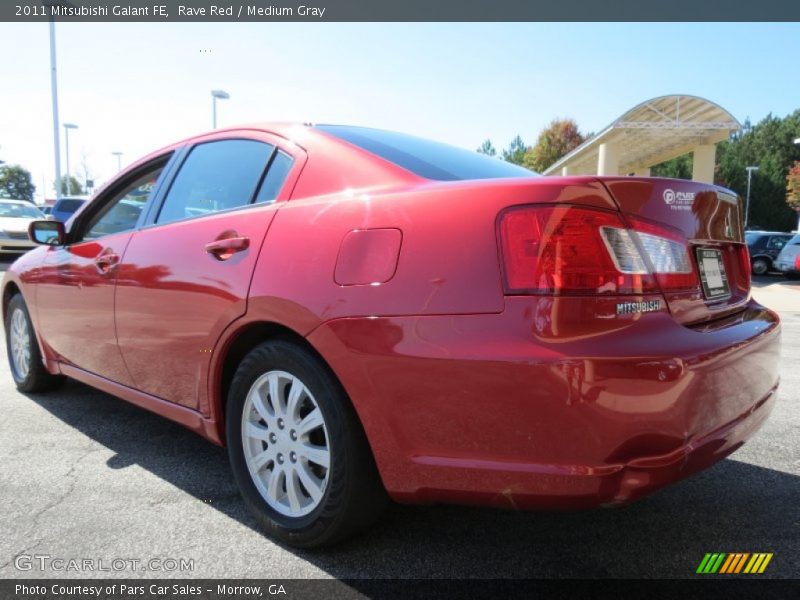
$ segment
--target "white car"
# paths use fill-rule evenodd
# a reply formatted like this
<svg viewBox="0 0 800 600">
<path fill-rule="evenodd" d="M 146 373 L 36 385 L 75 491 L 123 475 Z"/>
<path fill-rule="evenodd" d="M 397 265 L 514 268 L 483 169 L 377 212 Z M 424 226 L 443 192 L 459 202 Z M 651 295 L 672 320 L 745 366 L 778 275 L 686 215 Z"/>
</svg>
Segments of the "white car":
<svg viewBox="0 0 800 600">
<path fill-rule="evenodd" d="M 788 277 L 796 277 L 800 276 L 800 234 L 797 234 L 786 243 L 774 263 L 776 268 Z"/>
<path fill-rule="evenodd" d="M 44 214 L 32 203 L 22 200 L 16 200 L 0 199 L 0 253 L 23 253 L 37 246 L 28 236 L 28 227 L 31 221 L 45 219 Z"/>
</svg>

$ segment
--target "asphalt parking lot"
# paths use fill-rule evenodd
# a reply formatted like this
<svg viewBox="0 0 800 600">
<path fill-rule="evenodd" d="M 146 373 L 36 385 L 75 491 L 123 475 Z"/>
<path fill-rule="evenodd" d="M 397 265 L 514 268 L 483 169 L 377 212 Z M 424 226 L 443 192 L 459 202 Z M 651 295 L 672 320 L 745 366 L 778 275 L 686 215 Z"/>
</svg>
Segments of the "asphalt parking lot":
<svg viewBox="0 0 800 600">
<path fill-rule="evenodd" d="M 627 507 L 572 513 L 518 513 L 486 509 L 443 506 L 392 506 L 381 523 L 366 534 L 329 550 L 308 553 L 282 548 L 261 535 L 240 500 L 228 468 L 226 452 L 171 422 L 73 381 L 53 394 L 24 396 L 14 389 L 2 344 L 0 372 L 0 577 L 119 577 L 356 578 L 691 577 L 705 552 L 771 552 L 775 555 L 763 577 L 800 577 L 800 368 L 800 283 L 773 276 L 759 279 L 754 296 L 780 311 L 784 321 L 782 383 L 778 404 L 768 423 L 750 443 L 711 469 Z M 65 558 L 114 559 L 190 559 L 195 563 L 192 571 L 149 572 L 141 571 L 66 573 L 49 569 L 18 570 L 14 557 L 34 554 Z"/>
</svg>

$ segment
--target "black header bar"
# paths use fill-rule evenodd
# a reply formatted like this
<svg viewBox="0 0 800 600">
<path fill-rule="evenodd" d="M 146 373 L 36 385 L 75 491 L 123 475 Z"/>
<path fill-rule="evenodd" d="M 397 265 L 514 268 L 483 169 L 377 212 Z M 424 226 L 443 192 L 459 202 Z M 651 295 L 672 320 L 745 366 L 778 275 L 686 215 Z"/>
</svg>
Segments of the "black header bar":
<svg viewBox="0 0 800 600">
<path fill-rule="evenodd" d="M 800 22 L 800 1 L 796 0 L 643 0 L 302 0 L 295 1 L 275 0 L 144 0 L 3 0 L 0 4 L 0 22 L 32 22 L 54 20 L 58 22 L 366 22 L 505 22 L 513 21 L 545 22 Z"/>
</svg>

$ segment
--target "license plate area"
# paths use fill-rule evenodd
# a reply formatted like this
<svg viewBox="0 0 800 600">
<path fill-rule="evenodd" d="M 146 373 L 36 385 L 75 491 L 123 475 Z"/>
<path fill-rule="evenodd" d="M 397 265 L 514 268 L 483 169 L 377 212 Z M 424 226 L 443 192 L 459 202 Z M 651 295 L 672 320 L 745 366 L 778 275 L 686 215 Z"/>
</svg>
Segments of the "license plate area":
<svg viewBox="0 0 800 600">
<path fill-rule="evenodd" d="M 707 300 L 717 300 L 726 298 L 731 296 L 730 287 L 725 268 L 722 252 L 718 249 L 706 248 L 698 248 L 696 252 L 699 273 L 704 295 Z"/>
</svg>

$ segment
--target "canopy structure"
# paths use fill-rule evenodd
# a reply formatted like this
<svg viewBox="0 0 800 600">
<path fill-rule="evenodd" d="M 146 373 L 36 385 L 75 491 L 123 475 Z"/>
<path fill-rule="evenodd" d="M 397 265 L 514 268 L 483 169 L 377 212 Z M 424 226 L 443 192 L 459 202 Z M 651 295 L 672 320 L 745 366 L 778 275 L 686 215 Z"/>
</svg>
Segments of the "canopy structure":
<svg viewBox="0 0 800 600">
<path fill-rule="evenodd" d="M 669 95 L 648 100 L 631 109 L 597 134 L 559 160 L 545 171 L 543 175 L 577 175 L 581 174 L 650 176 L 650 167 L 689 152 L 694 152 L 692 180 L 713 183 L 716 144 L 729 138 L 731 133 L 741 128 L 740 122 L 727 111 L 715 103 L 699 97 L 686 95 Z"/>
</svg>

